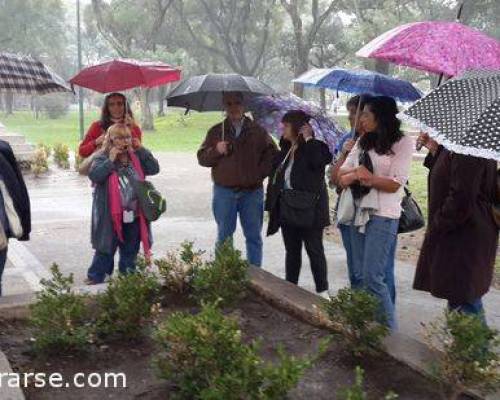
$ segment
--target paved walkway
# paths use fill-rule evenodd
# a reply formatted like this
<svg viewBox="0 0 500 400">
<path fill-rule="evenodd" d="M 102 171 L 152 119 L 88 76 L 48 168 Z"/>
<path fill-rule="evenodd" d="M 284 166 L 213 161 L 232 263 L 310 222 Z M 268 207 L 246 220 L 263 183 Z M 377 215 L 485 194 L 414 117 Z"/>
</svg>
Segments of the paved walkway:
<svg viewBox="0 0 500 400">
<path fill-rule="evenodd" d="M 91 201 L 91 188 L 87 179 L 71 171 L 59 171 L 54 166 L 50 174 L 38 179 L 26 178 L 31 196 L 33 215 L 33 226 L 32 241 L 23 243 L 12 241 L 9 251 L 9 260 L 4 277 L 4 290 L 6 295 L 37 290 L 39 278 L 48 276 L 48 268 L 54 262 L 58 263 L 64 273 L 74 273 L 76 284 L 82 284 L 93 253 L 89 241 Z M 178 247 L 183 240 L 193 240 L 198 248 L 211 252 L 215 237 L 215 224 L 211 216 L 211 187 L 209 170 L 198 166 L 194 155 L 179 153 L 160 153 L 159 157 L 162 168 L 161 175 L 151 179 L 158 188 L 167 194 L 168 213 L 154 225 L 155 254 L 160 255 Z M 397 262 L 398 296 L 397 305 L 401 331 L 420 340 L 421 323 L 434 319 L 442 312 L 445 303 L 424 293 L 413 291 L 411 287 L 415 266 Z M 326 252 L 329 268 L 329 280 L 335 290 L 348 285 L 347 279 L 345 255 L 342 248 L 331 241 L 326 241 Z M 264 268 L 280 277 L 284 277 L 284 249 L 280 235 L 265 239 L 264 254 Z M 492 290 L 485 298 L 487 316 L 490 324 L 500 330 L 500 291 Z M 300 284 L 309 290 L 313 290 L 313 284 L 307 257 L 304 257 L 304 265 Z M 244 241 L 239 227 L 235 243 L 244 250 Z"/>
</svg>

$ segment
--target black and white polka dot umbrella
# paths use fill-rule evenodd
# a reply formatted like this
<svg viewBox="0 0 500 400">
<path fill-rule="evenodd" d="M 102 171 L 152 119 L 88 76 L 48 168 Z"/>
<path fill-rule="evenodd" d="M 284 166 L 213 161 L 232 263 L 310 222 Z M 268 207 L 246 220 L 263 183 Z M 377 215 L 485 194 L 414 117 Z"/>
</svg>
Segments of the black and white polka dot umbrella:
<svg viewBox="0 0 500 400">
<path fill-rule="evenodd" d="M 415 103 L 404 112 L 397 115 L 400 119 L 428 134 L 445 147 L 454 152 L 500 161 L 500 70 L 477 70 L 467 72 L 446 82 Z"/>
</svg>

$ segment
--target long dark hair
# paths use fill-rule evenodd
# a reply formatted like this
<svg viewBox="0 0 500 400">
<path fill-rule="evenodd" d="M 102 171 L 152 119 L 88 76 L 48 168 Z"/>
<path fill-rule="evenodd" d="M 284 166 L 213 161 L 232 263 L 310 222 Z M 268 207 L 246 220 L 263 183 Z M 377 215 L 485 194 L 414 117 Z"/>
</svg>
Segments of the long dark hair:
<svg viewBox="0 0 500 400">
<path fill-rule="evenodd" d="M 133 118 L 133 114 L 129 104 L 128 103 L 126 96 L 121 93 L 114 92 L 105 96 L 104 102 L 101 111 L 101 115 L 100 122 L 102 129 L 106 131 L 114 122 L 111 119 L 111 114 L 109 110 L 109 99 L 113 97 L 119 97 L 123 99 L 125 110 L 124 116 L 128 114 L 132 120 Z"/>
<path fill-rule="evenodd" d="M 301 110 L 289 110 L 282 118 L 282 123 L 288 123 L 291 125 L 294 135 L 298 135 L 302 126 L 309 122 L 311 118 L 310 115 Z M 299 136 L 298 140 L 300 145 L 303 141 L 303 137 Z"/>
<path fill-rule="evenodd" d="M 397 142 L 404 136 L 401 130 L 401 121 L 396 118 L 398 111 L 397 104 L 393 98 L 385 96 L 377 96 L 369 98 L 365 101 L 365 105 L 374 115 L 378 126 L 374 132 L 368 132 L 363 135 L 360 140 L 360 146 L 362 150 L 367 151 L 374 149 L 377 154 L 382 155 L 391 154 L 393 145 Z"/>
</svg>

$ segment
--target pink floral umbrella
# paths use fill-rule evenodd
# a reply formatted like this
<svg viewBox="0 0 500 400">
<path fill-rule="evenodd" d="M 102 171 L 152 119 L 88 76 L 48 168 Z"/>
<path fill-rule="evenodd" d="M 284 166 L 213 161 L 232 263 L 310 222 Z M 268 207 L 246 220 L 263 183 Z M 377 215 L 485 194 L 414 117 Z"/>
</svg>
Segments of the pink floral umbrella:
<svg viewBox="0 0 500 400">
<path fill-rule="evenodd" d="M 474 69 L 500 69 L 500 41 L 488 36 L 477 30 L 457 22 L 431 21 L 411 23 L 393 29 L 376 38 L 359 50 L 356 54 L 361 57 L 380 59 L 400 65 L 404 65 L 429 72 L 451 76 L 455 76 L 467 70 Z"/>
</svg>

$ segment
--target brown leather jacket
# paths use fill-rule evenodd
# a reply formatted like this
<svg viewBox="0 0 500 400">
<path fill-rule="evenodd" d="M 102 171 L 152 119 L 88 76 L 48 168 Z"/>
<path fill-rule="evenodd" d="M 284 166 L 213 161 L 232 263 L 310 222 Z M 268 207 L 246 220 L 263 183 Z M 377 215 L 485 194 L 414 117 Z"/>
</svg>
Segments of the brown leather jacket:
<svg viewBox="0 0 500 400">
<path fill-rule="evenodd" d="M 212 177 L 215 184 L 230 188 L 245 190 L 253 190 L 262 187 L 263 180 L 272 172 L 274 156 L 278 153 L 277 147 L 270 135 L 261 127 L 246 116 L 240 135 L 236 139 L 231 123 L 227 118 L 224 122 L 224 139 L 230 143 L 230 150 L 228 155 L 222 155 L 217 152 L 216 147 L 217 143 L 222 140 L 222 123 L 217 124 L 209 130 L 206 137 L 197 154 L 199 165 L 212 168 Z"/>
</svg>

